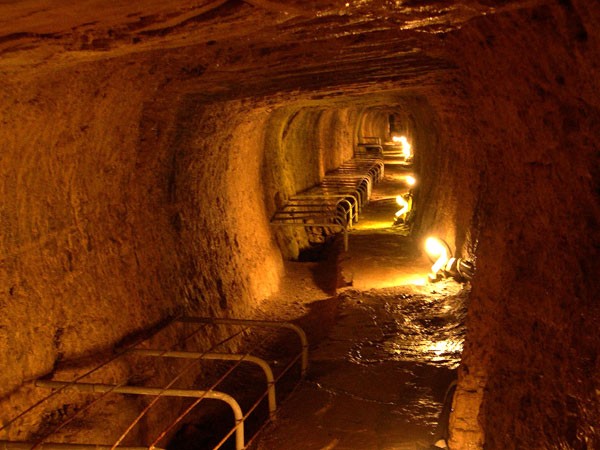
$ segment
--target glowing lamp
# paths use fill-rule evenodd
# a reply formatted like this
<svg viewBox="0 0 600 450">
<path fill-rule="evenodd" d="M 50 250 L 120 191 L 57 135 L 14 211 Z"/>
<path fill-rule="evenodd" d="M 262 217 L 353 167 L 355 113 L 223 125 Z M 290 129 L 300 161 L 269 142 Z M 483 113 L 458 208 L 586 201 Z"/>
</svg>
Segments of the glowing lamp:
<svg viewBox="0 0 600 450">
<path fill-rule="evenodd" d="M 402 154 L 406 161 L 412 157 L 412 153 L 411 149 L 412 147 L 405 136 L 395 136 L 391 138 L 393 142 L 401 144 L 401 150 Z"/>
<path fill-rule="evenodd" d="M 437 259 L 440 255 L 448 253 L 447 247 L 442 241 L 438 239 L 433 237 L 428 237 L 425 242 L 425 249 L 430 258 Z"/>
<path fill-rule="evenodd" d="M 416 184 L 416 180 L 413 176 L 407 175 L 405 179 L 407 184 L 410 186 L 414 186 Z"/>
<path fill-rule="evenodd" d="M 408 212 L 409 208 L 409 203 L 401 196 L 397 196 L 396 199 L 397 204 L 401 207 L 395 214 L 395 218 L 397 218 Z"/>
<path fill-rule="evenodd" d="M 428 237 L 425 242 L 425 250 L 431 260 L 435 261 L 431 268 L 430 278 L 434 280 L 437 279 L 438 272 L 445 267 L 451 256 L 448 246 L 442 240 L 432 237 Z"/>
</svg>

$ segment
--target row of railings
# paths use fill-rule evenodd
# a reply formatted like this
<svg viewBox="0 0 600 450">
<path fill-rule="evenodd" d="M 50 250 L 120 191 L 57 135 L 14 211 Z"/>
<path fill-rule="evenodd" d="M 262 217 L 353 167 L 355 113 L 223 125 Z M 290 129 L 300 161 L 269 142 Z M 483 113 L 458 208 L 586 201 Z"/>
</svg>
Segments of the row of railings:
<svg viewBox="0 0 600 450">
<path fill-rule="evenodd" d="M 50 391 L 42 399 L 25 409 L 0 427 L 0 438 L 19 434 L 19 430 L 10 429 L 28 421 L 27 417 L 61 395 L 84 393 L 91 394 L 93 399 L 75 412 L 32 441 L 0 440 L 0 450 L 31 450 L 35 449 L 58 450 L 102 450 L 115 449 L 124 450 L 161 449 L 165 442 L 189 415 L 206 399 L 218 400 L 228 406 L 234 419 L 234 425 L 212 449 L 219 449 L 233 440 L 236 450 L 243 450 L 248 443 L 246 438 L 244 424 L 266 398 L 270 421 L 275 418 L 277 407 L 276 387 L 279 381 L 295 367 L 300 366 L 300 379 L 306 375 L 308 364 L 308 343 L 306 335 L 300 327 L 288 322 L 221 318 L 191 317 L 180 317 L 172 320 L 151 335 L 139 339 L 132 344 L 115 352 L 111 357 L 72 380 L 38 379 L 35 383 L 36 388 Z M 151 400 L 113 443 L 67 442 L 62 430 L 75 420 L 81 420 L 95 407 L 102 408 L 102 399 L 110 395 L 148 396 Z M 258 328 L 294 332 L 299 340 L 299 352 L 289 355 L 283 364 L 279 363 L 276 374 L 269 362 L 248 352 L 237 354 L 215 351 L 218 347 L 236 338 L 245 336 L 251 328 Z M 117 383 L 88 382 L 93 374 L 129 355 L 154 359 L 158 365 L 168 365 L 168 360 L 178 359 L 185 362 L 169 380 L 159 386 L 147 386 L 133 385 L 127 380 Z M 158 432 L 150 442 L 133 446 L 124 444 L 126 437 L 162 398 L 176 397 L 188 399 L 189 403 Z M 258 388 L 252 391 L 260 392 L 252 405 L 244 411 L 232 393 L 219 390 L 224 381 L 242 364 L 251 364 L 260 368 L 264 376 L 264 389 Z M 203 361 L 216 360 L 231 362 L 231 366 L 211 384 L 201 389 L 196 386 L 181 387 L 201 365 Z M 191 342 L 195 336 L 213 326 L 221 326 L 228 330 L 227 336 L 209 349 L 201 351 L 183 351 L 179 349 L 183 344 Z M 163 349 L 147 348 L 148 341 L 166 328 L 174 326 L 187 326 L 185 337 L 169 348 Z"/>
<path fill-rule="evenodd" d="M 373 185 L 382 179 L 384 175 L 383 152 L 368 146 L 363 147 L 359 145 L 354 158 L 345 162 L 338 168 L 327 173 L 318 185 L 290 197 L 283 207 L 279 208 L 272 217 L 271 223 L 275 226 L 306 229 L 309 242 L 316 244 L 321 243 L 329 236 L 339 233 L 343 233 L 344 249 L 348 250 L 348 234 L 358 220 L 363 207 L 367 204 L 371 196 Z M 380 144 L 375 146 L 381 148 Z"/>
</svg>

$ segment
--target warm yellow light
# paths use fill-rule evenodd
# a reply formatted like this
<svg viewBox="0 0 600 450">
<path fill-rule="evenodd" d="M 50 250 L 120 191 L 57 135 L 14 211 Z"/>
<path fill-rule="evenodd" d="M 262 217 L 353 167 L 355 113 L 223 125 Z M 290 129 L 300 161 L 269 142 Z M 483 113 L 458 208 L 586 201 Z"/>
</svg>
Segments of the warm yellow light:
<svg viewBox="0 0 600 450">
<path fill-rule="evenodd" d="M 401 196 L 397 196 L 396 199 L 397 204 L 402 208 L 395 213 L 395 217 L 397 218 L 408 212 L 409 208 L 409 205 L 407 201 Z"/>
<path fill-rule="evenodd" d="M 443 340 L 441 341 L 433 342 L 428 346 L 428 350 L 433 352 L 438 356 L 444 354 L 462 352 L 463 348 L 463 344 L 462 341 L 456 340 Z"/>
<path fill-rule="evenodd" d="M 401 143 L 402 147 L 402 153 L 405 159 L 409 159 L 411 157 L 412 153 L 411 149 L 412 147 L 405 136 L 401 136 L 399 142 Z"/>
<path fill-rule="evenodd" d="M 433 237 L 428 237 L 425 242 L 425 249 L 428 254 L 431 258 L 435 258 L 447 252 L 445 247 L 440 240 Z"/>
<path fill-rule="evenodd" d="M 449 259 L 448 252 L 445 245 L 438 239 L 429 236 L 425 242 L 425 249 L 428 254 L 432 259 L 437 258 L 437 259 L 431 268 L 432 274 L 435 278 L 440 270 L 445 266 Z"/>
<path fill-rule="evenodd" d="M 416 178 L 412 177 L 414 176 L 407 175 L 405 181 L 406 179 L 406 183 L 410 186 L 414 186 L 416 183 Z"/>
<path fill-rule="evenodd" d="M 422 277 L 419 277 L 414 279 L 408 284 L 411 284 L 419 286 L 425 286 L 426 284 L 426 279 Z"/>
<path fill-rule="evenodd" d="M 401 137 L 399 136 L 392 136 L 392 141 L 396 143 L 400 143 L 401 141 Z"/>
</svg>

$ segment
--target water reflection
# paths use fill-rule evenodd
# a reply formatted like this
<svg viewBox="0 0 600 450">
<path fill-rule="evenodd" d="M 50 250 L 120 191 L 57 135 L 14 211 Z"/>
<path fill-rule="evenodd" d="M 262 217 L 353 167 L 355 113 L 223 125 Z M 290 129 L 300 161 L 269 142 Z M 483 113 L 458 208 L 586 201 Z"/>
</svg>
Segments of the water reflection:
<svg viewBox="0 0 600 450">
<path fill-rule="evenodd" d="M 396 294 L 392 292 L 383 295 L 380 290 L 376 293 L 362 293 L 361 298 L 361 307 L 369 310 L 374 325 L 381 331 L 381 338 L 356 342 L 349 355 L 355 362 L 366 363 L 388 360 L 420 363 L 453 369 L 458 367 L 462 352 L 465 332 L 464 319 L 466 311 L 465 300 L 467 296 L 466 292 L 446 296 L 442 295 L 431 296 L 419 294 Z"/>
</svg>

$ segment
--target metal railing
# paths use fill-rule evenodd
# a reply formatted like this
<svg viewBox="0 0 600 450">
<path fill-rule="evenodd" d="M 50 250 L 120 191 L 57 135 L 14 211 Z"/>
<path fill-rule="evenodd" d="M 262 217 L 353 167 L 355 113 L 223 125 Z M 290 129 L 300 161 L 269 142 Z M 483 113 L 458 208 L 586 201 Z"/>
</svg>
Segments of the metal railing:
<svg viewBox="0 0 600 450">
<path fill-rule="evenodd" d="M 327 173 L 318 185 L 289 198 L 285 205 L 278 209 L 271 218 L 271 222 L 274 226 L 306 229 L 308 240 L 313 243 L 320 242 L 329 235 L 337 233 L 343 233 L 344 250 L 348 251 L 349 243 L 348 234 L 359 219 L 359 215 L 364 205 L 368 203 L 372 192 L 373 184 L 381 180 L 384 175 L 384 162 L 382 158 L 365 155 L 345 162 L 338 168 Z"/>
<path fill-rule="evenodd" d="M 359 143 L 379 144 L 381 144 L 382 141 L 380 137 L 376 136 L 361 136 L 363 137 L 359 137 Z"/>
<path fill-rule="evenodd" d="M 205 353 L 181 351 L 171 351 L 148 349 L 132 349 L 127 353 L 150 357 L 167 358 L 196 359 L 231 361 L 236 361 L 252 363 L 260 367 L 265 375 L 267 385 L 269 405 L 269 413 L 271 418 L 274 418 L 276 410 L 276 398 L 275 381 L 272 370 L 268 363 L 263 359 L 247 354 L 210 353 Z"/>
<path fill-rule="evenodd" d="M 164 397 L 182 397 L 202 399 L 213 399 L 222 401 L 228 404 L 231 408 L 234 414 L 236 435 L 236 450 L 244 450 L 244 425 L 242 409 L 234 398 L 227 394 L 222 392 L 211 390 L 175 389 L 155 388 L 124 385 L 113 385 L 97 383 L 85 383 L 79 382 L 75 383 L 63 381 L 53 381 L 39 380 L 35 383 L 37 387 L 46 388 L 64 388 L 65 392 L 72 390 L 79 392 L 94 393 L 102 393 L 125 394 L 151 396 L 155 398 Z M 113 444 L 112 448 L 116 448 L 118 445 Z M 155 448 L 152 445 L 147 448 Z"/>
<path fill-rule="evenodd" d="M 299 338 L 301 346 L 301 351 L 299 356 L 294 357 L 293 361 L 297 361 L 301 357 L 301 376 L 305 378 L 308 368 L 308 340 L 306 334 L 301 327 L 290 322 L 247 319 L 227 318 L 219 318 L 183 317 L 175 320 L 182 322 L 186 322 L 199 323 L 203 324 L 207 323 L 215 325 L 241 325 L 249 327 L 272 328 L 287 329 L 293 331 Z"/>
<path fill-rule="evenodd" d="M 35 449 L 58 450 L 106 450 L 110 449 L 131 450 L 139 450 L 144 449 L 161 450 L 157 445 L 172 431 L 205 399 L 213 399 L 225 402 L 234 414 L 235 424 L 214 449 L 221 448 L 234 433 L 236 450 L 245 449 L 244 423 L 263 401 L 267 399 L 270 420 L 275 419 L 277 406 L 276 399 L 276 383 L 280 380 L 300 361 L 301 376 L 305 377 L 308 367 L 308 343 L 305 332 L 296 325 L 288 322 L 225 318 L 193 317 L 175 317 L 149 335 L 139 339 L 125 348 L 117 351 L 112 357 L 71 381 L 39 379 L 34 385 L 43 389 L 52 389 L 51 393 L 0 427 L 0 431 L 5 430 L 55 396 L 67 393 L 76 392 L 94 393 L 99 395 L 42 437 L 30 442 L 4 440 L 0 441 L 0 450 L 30 450 Z M 63 428 L 77 417 L 99 405 L 99 400 L 113 394 L 151 396 L 152 400 L 127 427 L 112 445 L 83 443 L 53 443 L 48 441 Z M 118 359 L 127 355 L 141 357 L 164 358 L 176 358 L 189 361 L 164 385 L 159 387 L 137 386 L 126 383 L 109 384 L 83 381 L 83 379 Z M 249 353 L 237 354 L 213 351 L 216 347 L 241 336 L 253 327 L 277 329 L 287 329 L 294 332 L 300 338 L 300 351 L 290 357 L 289 363 L 275 376 L 268 362 Z M 140 348 L 139 345 L 153 338 L 168 327 L 174 326 L 178 323 L 195 325 L 194 330 L 179 341 L 178 345 L 188 342 L 208 326 L 215 325 L 242 327 L 240 331 L 230 334 L 207 350 L 202 352 Z M 124 439 L 140 421 L 156 404 L 158 400 L 166 397 L 180 397 L 194 399 L 188 406 L 157 435 L 148 446 L 121 446 Z M 240 405 L 231 394 L 216 389 L 241 363 L 251 363 L 260 367 L 266 379 L 266 387 L 244 415 Z M 208 360 L 230 361 L 235 363 L 211 385 L 205 389 L 174 387 L 175 383 L 182 380 L 185 375 L 198 368 L 198 363 Z"/>
<path fill-rule="evenodd" d="M 37 445 L 33 442 L 23 442 L 0 440 L 0 450 L 30 450 L 34 447 L 40 450 L 110 450 L 112 445 L 90 444 L 53 443 L 42 443 Z M 119 446 L 119 450 L 148 450 L 148 447 L 132 446 Z M 155 446 L 152 450 L 165 450 Z"/>
</svg>

